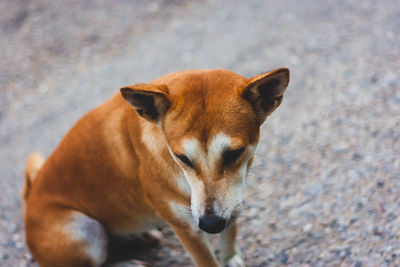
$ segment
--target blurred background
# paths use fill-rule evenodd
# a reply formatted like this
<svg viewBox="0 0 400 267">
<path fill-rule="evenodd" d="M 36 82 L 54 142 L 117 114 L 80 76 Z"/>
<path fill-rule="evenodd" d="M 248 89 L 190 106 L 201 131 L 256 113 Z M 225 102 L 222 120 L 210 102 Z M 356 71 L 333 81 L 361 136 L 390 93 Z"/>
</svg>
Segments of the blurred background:
<svg viewBox="0 0 400 267">
<path fill-rule="evenodd" d="M 48 156 L 75 121 L 86 112 L 105 101 L 122 86 L 151 80 L 169 72 L 198 68 L 226 68 L 249 77 L 279 67 L 288 67 L 291 71 L 291 81 L 282 105 L 265 123 L 255 163 L 249 175 L 245 214 L 240 220 L 239 246 L 249 266 L 399 266 L 400 262 L 400 19 L 400 2 L 396 0 L 334 1 L 291 0 L 273 1 L 216 1 L 131 1 L 123 0 L 105 1 L 1 0 L 0 8 L 0 266 L 36 266 L 25 245 L 20 196 L 25 162 L 30 152 L 38 150 Z M 191 266 L 190 260 L 169 230 L 163 230 L 168 238 L 160 248 L 151 251 L 151 266 Z"/>
</svg>

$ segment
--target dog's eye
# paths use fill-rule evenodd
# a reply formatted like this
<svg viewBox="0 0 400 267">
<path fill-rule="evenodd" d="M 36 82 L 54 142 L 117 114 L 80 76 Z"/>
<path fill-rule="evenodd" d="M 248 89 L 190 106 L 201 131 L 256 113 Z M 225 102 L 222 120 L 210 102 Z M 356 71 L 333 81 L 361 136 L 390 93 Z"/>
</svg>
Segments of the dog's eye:
<svg viewBox="0 0 400 267">
<path fill-rule="evenodd" d="M 191 168 L 194 168 L 194 164 L 184 155 L 179 155 L 175 154 L 175 156 L 179 158 L 181 162 L 182 161 L 185 164 Z"/>
<path fill-rule="evenodd" d="M 230 165 L 236 161 L 242 154 L 243 153 L 245 148 L 239 148 L 241 149 L 231 150 L 226 150 L 223 154 L 223 165 L 226 166 Z"/>
</svg>

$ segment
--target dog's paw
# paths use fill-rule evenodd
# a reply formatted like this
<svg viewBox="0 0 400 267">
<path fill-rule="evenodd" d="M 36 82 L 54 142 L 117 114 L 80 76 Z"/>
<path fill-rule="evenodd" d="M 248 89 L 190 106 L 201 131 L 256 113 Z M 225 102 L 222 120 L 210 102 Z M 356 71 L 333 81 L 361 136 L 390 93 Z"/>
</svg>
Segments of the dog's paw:
<svg viewBox="0 0 400 267">
<path fill-rule="evenodd" d="M 236 253 L 230 258 L 229 258 L 225 264 L 225 267 L 245 267 L 245 265 L 244 261 L 240 255 Z"/>
<path fill-rule="evenodd" d="M 163 234 L 160 231 L 156 230 L 152 230 L 147 232 L 142 233 L 140 237 L 142 241 L 146 244 L 150 246 L 158 246 L 163 238 Z"/>
<path fill-rule="evenodd" d="M 148 231 L 147 234 L 155 240 L 160 241 L 162 240 L 164 236 L 163 235 L 160 231 L 155 229 L 155 230 Z"/>
</svg>

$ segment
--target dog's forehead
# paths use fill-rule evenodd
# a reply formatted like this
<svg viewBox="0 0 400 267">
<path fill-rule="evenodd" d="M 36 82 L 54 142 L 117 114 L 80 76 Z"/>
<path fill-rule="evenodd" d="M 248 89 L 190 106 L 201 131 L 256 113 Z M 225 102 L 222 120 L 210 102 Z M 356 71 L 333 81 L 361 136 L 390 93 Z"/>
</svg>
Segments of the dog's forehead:
<svg viewBox="0 0 400 267">
<path fill-rule="evenodd" d="M 258 141 L 259 133 L 259 127 L 252 110 L 247 111 L 250 113 L 242 112 L 235 110 L 227 110 L 220 106 L 212 110 L 205 111 L 204 109 L 194 110 L 198 107 L 195 103 L 192 107 L 188 107 L 188 109 L 180 111 L 178 116 L 172 115 L 167 117 L 163 124 L 163 127 L 166 138 L 172 143 L 172 146 L 185 146 L 189 151 L 194 147 L 201 147 L 206 151 L 215 149 L 215 147 L 227 147 L 235 149 L 249 144 L 253 144 Z M 217 106 L 221 104 L 216 103 Z"/>
<path fill-rule="evenodd" d="M 206 88 L 210 89 L 217 88 L 220 90 L 225 88 L 229 90 L 236 87 L 241 87 L 247 83 L 248 79 L 241 75 L 228 70 L 222 69 L 204 69 L 202 70 L 190 70 L 168 74 L 167 74 L 152 82 L 158 84 L 165 84 L 169 89 L 169 94 L 173 96 L 178 95 L 188 90 L 192 90 L 195 88 Z"/>
<path fill-rule="evenodd" d="M 173 138 L 169 138 L 171 147 L 176 151 L 183 153 L 188 156 L 195 156 L 199 154 L 199 152 L 209 154 L 218 155 L 227 150 L 232 150 L 239 149 L 245 147 L 249 145 L 253 145 L 257 144 L 258 140 L 258 132 L 249 135 L 248 132 L 243 131 L 243 135 L 237 132 L 232 134 L 222 131 L 212 134 L 207 138 L 202 138 L 201 134 L 195 131 L 192 131 L 186 134 L 176 134 Z"/>
<path fill-rule="evenodd" d="M 228 149 L 236 149 L 244 147 L 248 144 L 245 138 L 240 137 L 236 136 L 231 136 L 223 132 L 219 132 L 213 136 L 205 143 L 201 142 L 196 136 L 187 136 L 183 137 L 178 145 L 181 151 L 187 156 L 196 157 L 200 154 L 206 153 L 209 155 L 218 157 L 218 156 Z"/>
<path fill-rule="evenodd" d="M 226 142 L 228 136 L 231 140 L 243 139 L 242 143 L 254 143 L 258 137 L 259 127 L 255 113 L 250 104 L 240 96 L 238 89 L 246 83 L 247 79 L 242 76 L 226 70 L 218 70 L 200 71 L 195 71 L 185 72 L 182 74 L 174 74 L 166 81 L 169 88 L 172 102 L 172 106 L 168 112 L 163 123 L 164 131 L 168 140 L 174 145 L 182 146 L 182 140 L 187 139 L 193 141 L 185 141 L 188 148 L 196 146 L 193 140 L 197 140 L 197 145 L 207 151 L 210 143 L 216 144 Z"/>
<path fill-rule="evenodd" d="M 186 112 L 181 112 L 180 116 L 174 119 L 167 119 L 163 126 L 166 138 L 171 142 L 173 147 L 178 146 L 184 147 L 189 151 L 199 147 L 206 151 L 220 149 L 224 147 L 232 149 L 237 149 L 245 146 L 249 144 L 254 144 L 258 142 L 259 134 L 259 127 L 255 119 L 250 116 L 241 116 L 240 113 L 233 112 L 230 114 L 219 112 L 203 112 L 194 115 Z"/>
</svg>

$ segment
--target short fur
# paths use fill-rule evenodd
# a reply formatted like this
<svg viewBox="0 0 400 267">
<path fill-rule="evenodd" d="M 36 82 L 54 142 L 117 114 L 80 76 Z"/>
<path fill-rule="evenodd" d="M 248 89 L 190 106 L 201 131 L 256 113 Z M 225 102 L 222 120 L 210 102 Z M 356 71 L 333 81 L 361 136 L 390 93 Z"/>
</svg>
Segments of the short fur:
<svg viewBox="0 0 400 267">
<path fill-rule="evenodd" d="M 77 122 L 46 161 L 38 154 L 33 154 L 27 162 L 24 192 L 26 233 L 27 243 L 36 261 L 42 266 L 99 266 L 105 263 L 108 255 L 108 242 L 112 236 L 127 236 L 144 232 L 158 227 L 166 222 L 170 225 L 197 266 L 245 266 L 235 247 L 236 226 L 234 222 L 241 202 L 246 173 L 251 164 L 259 138 L 259 128 L 264 121 L 280 104 L 289 80 L 288 69 L 281 69 L 255 76 L 250 79 L 226 70 L 192 70 L 166 75 L 152 82 L 125 87 L 105 103 L 87 114 Z M 222 252 L 217 260 L 199 228 L 199 218 L 206 215 L 215 216 L 226 219 L 226 225 L 219 242 Z M 231 164 L 225 167 L 223 157 L 229 151 L 242 149 Z M 184 155 L 193 166 L 181 160 Z"/>
</svg>

